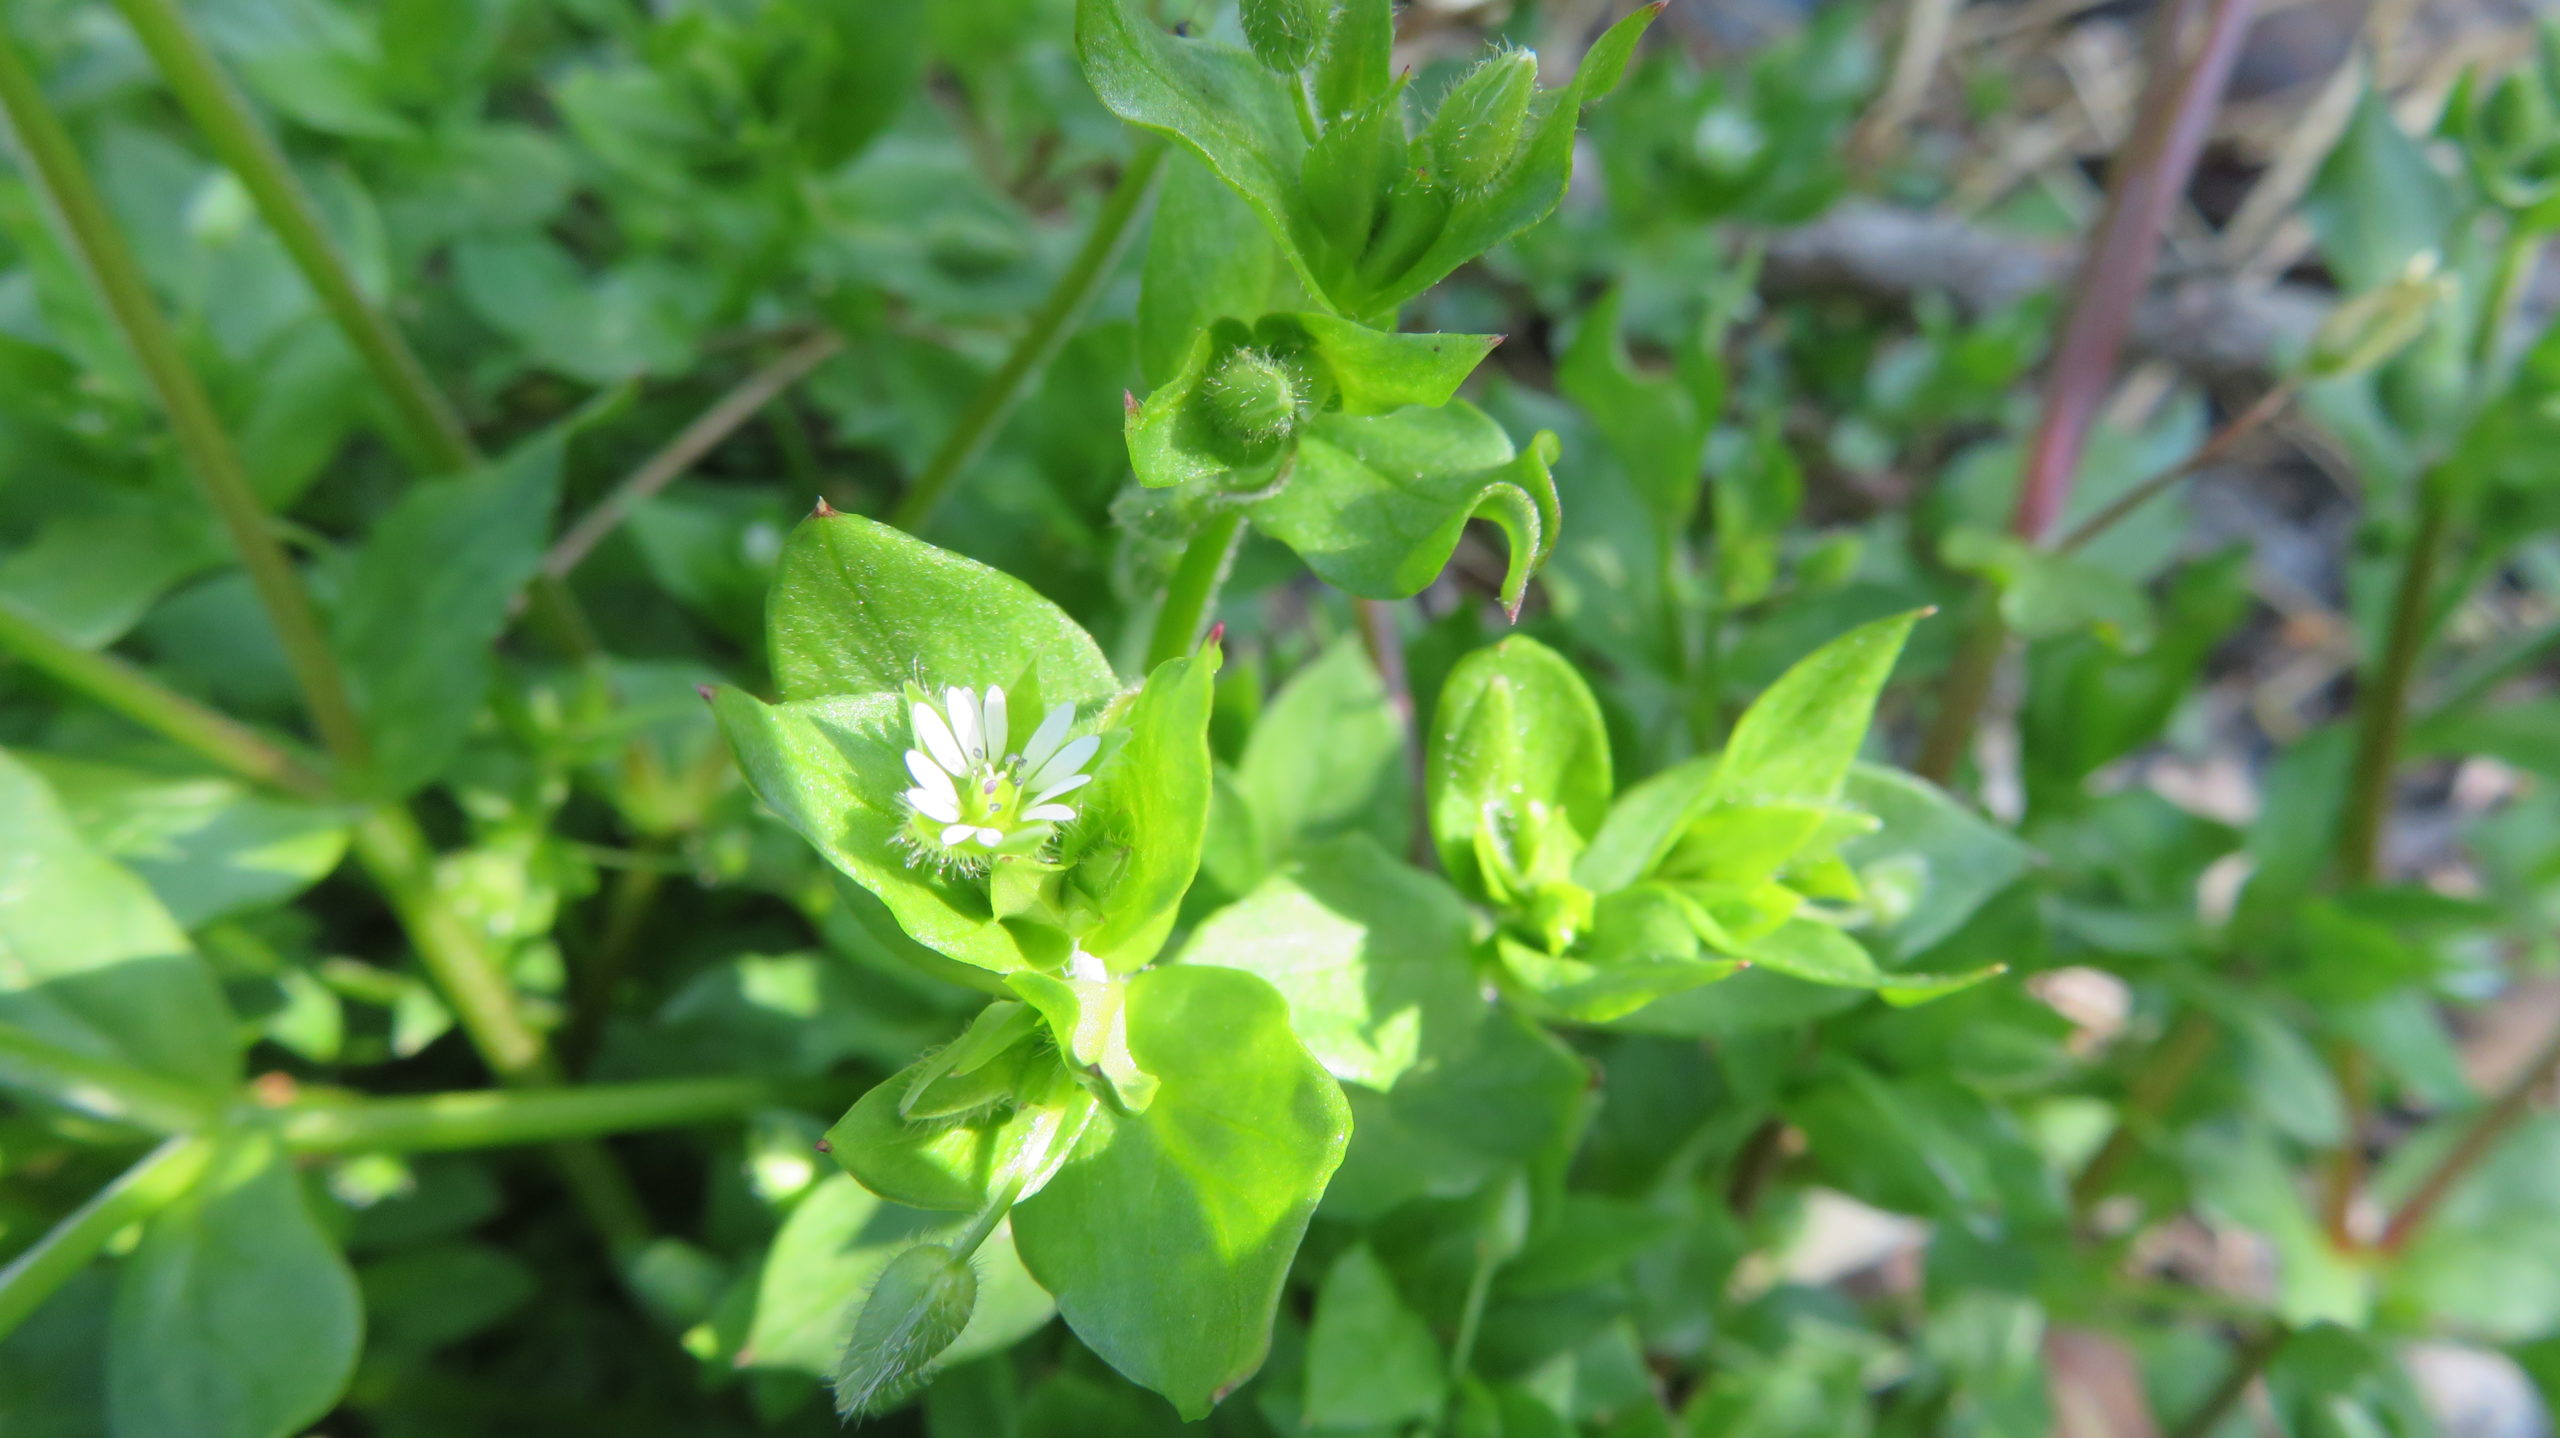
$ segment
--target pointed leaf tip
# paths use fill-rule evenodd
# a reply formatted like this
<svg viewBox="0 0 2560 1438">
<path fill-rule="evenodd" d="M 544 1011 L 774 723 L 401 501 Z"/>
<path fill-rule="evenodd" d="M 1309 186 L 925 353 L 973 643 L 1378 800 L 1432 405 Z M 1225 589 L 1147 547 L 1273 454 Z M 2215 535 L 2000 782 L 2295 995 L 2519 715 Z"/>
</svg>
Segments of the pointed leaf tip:
<svg viewBox="0 0 2560 1438">
<path fill-rule="evenodd" d="M 714 701 L 716 696 L 715 686 L 708 684 L 700 684 L 695 687 L 695 691 L 702 700 L 707 703 Z"/>
<path fill-rule="evenodd" d="M 822 494 L 816 500 L 811 514 L 813 518 L 828 518 L 837 516 L 842 512 L 835 509 Z"/>
<path fill-rule="evenodd" d="M 1142 405 L 1131 390 L 1124 389 L 1123 396 L 1125 413 L 1132 418 L 1139 415 L 1142 409 Z"/>
<path fill-rule="evenodd" d="M 1221 646 L 1226 627 L 1224 621 L 1219 621 L 1212 624 L 1203 642 L 1202 649 Z"/>
</svg>

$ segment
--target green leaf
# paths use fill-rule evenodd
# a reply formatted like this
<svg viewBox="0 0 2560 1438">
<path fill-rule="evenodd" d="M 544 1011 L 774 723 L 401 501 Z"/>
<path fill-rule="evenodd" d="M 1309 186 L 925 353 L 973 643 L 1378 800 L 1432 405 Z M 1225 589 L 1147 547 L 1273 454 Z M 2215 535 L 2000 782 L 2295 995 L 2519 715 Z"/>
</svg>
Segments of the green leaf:
<svg viewBox="0 0 2560 1438">
<path fill-rule="evenodd" d="M 1427 1323 L 1398 1294 L 1389 1273 L 1365 1244 L 1346 1249 L 1327 1272 L 1318 1291 L 1307 1341 L 1304 1422 L 1313 1428 L 1389 1428 L 1438 1416 L 1446 1393 L 1446 1361 Z"/>
<path fill-rule="evenodd" d="M 318 806 L 265 797 L 232 780 L 211 776 L 172 776 L 53 756 L 29 756 L 26 761 L 51 785 L 76 827 L 98 848 L 148 884 L 181 927 L 193 930 L 211 920 L 288 901 L 336 868 L 347 847 L 346 816 Z"/>
<path fill-rule="evenodd" d="M 1063 612 L 1021 581 L 867 518 L 828 511 L 801 522 L 785 544 L 769 604 L 769 639 L 776 680 L 786 700 L 897 692 L 911 682 L 937 691 L 944 687 L 1013 686 L 1029 669 L 1045 704 L 1072 703 L 1081 711 L 1098 707 L 1118 692 L 1118 682 L 1093 640 Z"/>
<path fill-rule="evenodd" d="M 362 1311 L 356 1282 L 345 1261 L 314 1223 L 290 1162 L 269 1139 L 242 1137 L 231 1142 L 193 1192 L 153 1218 L 121 1278 L 110 1329 L 107 1380 L 113 1438 L 279 1438 L 299 1432 L 334 1406 L 352 1374 L 360 1342 Z"/>
<path fill-rule="evenodd" d="M 1313 90 L 1320 117 L 1328 121 L 1367 109 L 1391 87 L 1393 32 L 1393 0 L 1343 0 L 1335 12 L 1327 41 L 1319 56 Z"/>
<path fill-rule="evenodd" d="M 1163 1395 L 1187 1418 L 1196 1420 L 1261 1365 L 1283 1281 L 1304 1229 L 1348 1142 L 1349 1112 L 1340 1091 L 1290 1032 L 1286 1002 L 1268 984 L 1248 974 L 1205 965 L 1144 971 L 1129 981 L 1129 1050 L 1163 1085 L 1143 1114 L 1098 1116 L 1067 1163 L 1040 1193 L 1013 1210 L 1014 1234 L 1025 1264 L 1050 1292 L 1077 1335 L 1121 1373 Z"/>
<path fill-rule="evenodd" d="M 1904 1006 L 1926 1002 L 1967 988 L 2005 972 L 2006 964 L 1993 964 L 1962 974 L 1935 974 L 1887 971 L 1878 967 L 1869 951 L 1854 938 L 1835 927 L 1809 918 L 1794 918 L 1746 947 L 1742 955 L 1756 966 L 1784 975 L 1832 987 L 1875 990 L 1890 1004 Z"/>
<path fill-rule="evenodd" d="M 1631 886 L 1653 870 L 1715 790 L 1721 758 L 1711 755 L 1690 759 L 1640 781 L 1617 798 L 1575 868 L 1575 877 L 1597 892 L 1605 893 Z"/>
<path fill-rule="evenodd" d="M 1717 769 L 1711 794 L 1720 803 L 1787 801 L 1825 803 L 1837 797 L 1868 731 L 1878 698 L 1911 629 L 1925 611 L 1914 611 L 1875 621 L 1835 639 L 1793 666 L 1751 704 L 1734 726 Z"/>
<path fill-rule="evenodd" d="M 1075 44 L 1087 81 L 1106 107 L 1127 122 L 1180 140 L 1259 214 L 1273 236 L 1288 237 L 1300 230 L 1294 182 L 1305 146 L 1284 81 L 1246 52 L 1216 41 L 1172 35 L 1152 24 L 1132 0 L 1077 0 Z M 1294 243 L 1282 245 L 1312 290 L 1321 293 Z"/>
<path fill-rule="evenodd" d="M 1722 409 L 1725 380 L 1722 363 L 1703 327 L 1679 353 L 1677 373 L 1666 375 L 1639 374 L 1626 349 L 1621 330 L 1625 288 L 1611 288 L 1585 314 L 1558 363 L 1557 384 L 1586 414 L 1631 476 L 1664 534 L 1684 533 L 1697 508 L 1708 438 Z M 1719 550 L 1727 540 L 1722 523 L 1718 525 Z"/>
<path fill-rule="evenodd" d="M 1580 674 L 1557 653 L 1525 637 L 1513 636 L 1465 658 L 1451 671 L 1437 701 L 1425 764 L 1425 791 L 1432 832 L 1444 869 L 1466 892 L 1482 896 L 1487 881 L 1477 862 L 1477 835 L 1487 832 L 1513 844 L 1540 831 L 1548 813 L 1561 814 L 1577 839 L 1587 840 L 1603 824 L 1614 789 L 1609 740 L 1597 702 Z"/>
<path fill-rule="evenodd" d="M 1141 370 L 1150 385 L 1163 386 L 1177 374 L 1201 337 L 1219 318 L 1247 324 L 1268 310 L 1280 256 L 1259 218 L 1193 155 L 1179 151 L 1168 156 L 1143 264 L 1137 314 Z"/>
<path fill-rule="evenodd" d="M 1246 745 L 1234 779 L 1259 830 L 1264 869 L 1309 847 L 1348 833 L 1367 833 L 1387 853 L 1404 852 L 1410 819 L 1400 726 L 1376 670 L 1358 641 L 1343 637 L 1289 680 L 1263 713 Z"/>
<path fill-rule="evenodd" d="M 1984 576 L 1998 585 L 2001 617 L 2010 629 L 2028 639 L 2052 638 L 2090 629 L 2113 649 L 2137 653 L 2149 647 L 2153 628 L 2151 603 L 2141 587 L 2113 568 L 2002 534 L 1964 526 L 1947 535 L 1941 556 L 1952 569 Z"/>
<path fill-rule="evenodd" d="M 125 636 L 157 600 L 177 584 L 223 563 L 225 552 L 202 512 L 145 499 L 115 497 L 94 508 L 81 508 L 50 517 L 25 544 L 13 547 L 0 565 L 0 602 L 25 610 L 64 640 L 85 649 L 99 649 Z"/>
<path fill-rule="evenodd" d="M 2304 211 L 2320 241 L 2321 252 L 2347 293 L 2376 289 L 2396 279 L 2413 256 L 2443 248 L 2459 208 L 2453 188 L 2418 140 L 2399 127 L 2387 96 L 2368 85 L 2349 124 L 2322 165 L 2304 199 Z"/>
<path fill-rule="evenodd" d="M 1406 406 L 1439 407 L 1450 403 L 1459 387 L 1503 339 L 1494 335 L 1393 332 L 1315 312 L 1285 316 L 1287 322 L 1305 332 L 1311 352 L 1325 364 L 1344 413 L 1355 417 L 1381 415 Z"/>
<path fill-rule="evenodd" d="M 1775 414 L 1763 413 L 1751 437 L 1716 478 L 1712 491 L 1717 585 L 1727 605 L 1758 604 L 1774 591 L 1788 526 L 1796 519 L 1802 502 L 1803 476 Z M 1800 570 L 1799 583 L 1810 587 L 1809 578 Z"/>
<path fill-rule="evenodd" d="M 822 1377 L 835 1371 L 859 1306 L 894 1261 L 920 1244 L 947 1242 L 966 1226 L 965 1220 L 903 1207 L 874 1195 L 852 1178 L 838 1174 L 823 1179 L 798 1199 L 764 1256 L 755 1282 L 752 1320 L 738 1361 L 743 1367 L 789 1370 Z M 1020 1265 L 1007 1228 L 999 1226 L 977 1253 L 977 1306 L 940 1360 L 948 1365 L 1007 1348 L 1047 1322 L 1054 1308 Z"/>
<path fill-rule="evenodd" d="M 1298 861 L 1204 921 L 1181 952 L 1180 963 L 1241 969 L 1265 979 L 1288 1000 L 1291 1026 L 1305 1047 L 1339 1080 L 1386 1090 L 1423 1060 L 1453 1051 L 1482 1008 L 1468 958 L 1468 915 L 1447 885 L 1398 861 L 1364 835 L 1354 834 L 1307 850 Z"/>
<path fill-rule="evenodd" d="M 1325 416 L 1312 423 L 1300 445 L 1295 472 L 1279 492 L 1252 505 L 1254 524 L 1293 549 L 1329 584 L 1365 598 L 1402 598 L 1417 593 L 1440 574 L 1469 519 L 1488 519 L 1505 532 L 1510 554 L 1500 594 L 1505 607 L 1516 615 L 1530 577 L 1545 560 L 1561 520 L 1550 467 L 1560 452 L 1553 435 L 1543 431 L 1518 450 L 1500 426 L 1472 405 L 1455 401 L 1440 410 L 1413 409 L 1376 417 Z"/>
<path fill-rule="evenodd" d="M 1639 885 L 1602 896 L 1597 902 L 1589 941 L 1571 955 L 1550 954 L 1510 940 L 1499 945 L 1503 969 L 1526 1010 L 1558 1022 L 1599 1024 L 1617 1021 L 1667 997 L 1733 976 L 1742 967 L 1741 960 L 1708 956 L 1689 917 L 1690 909 L 1660 885 Z"/>
<path fill-rule="evenodd" d="M 825 1136 L 834 1160 L 868 1189 L 897 1204 L 938 1211 L 974 1212 L 986 1206 L 1019 1164 L 1040 1162 L 1061 1139 L 1078 1133 L 1093 1105 L 1083 1091 L 1068 1085 L 1035 1097 L 1044 1101 L 1015 1103 L 999 1096 L 975 1113 L 910 1120 L 900 1110 L 927 1070 L 928 1059 L 900 1071 L 866 1092 Z"/>
<path fill-rule="evenodd" d="M 384 795 L 404 795 L 439 777 L 454 759 L 485 702 L 494 673 L 496 641 L 508 626 L 510 606 L 539 567 L 558 500 L 563 439 L 556 431 L 528 442 L 481 472 L 416 486 L 375 525 L 356 557 L 331 635 L 375 752 L 371 782 Z"/>
<path fill-rule="evenodd" d="M 2226 1121 L 2197 1126 L 2185 1132 L 2178 1155 L 2200 1211 L 2209 1216 L 2257 1233 L 2273 1248 L 2277 1273 L 2274 1311 L 2280 1321 L 2299 1327 L 2326 1321 L 2360 1328 L 2370 1317 L 2377 1271 L 2367 1260 L 2337 1252 L 2297 1185 L 2283 1153 L 2271 1135 L 2239 1123 Z"/>
<path fill-rule="evenodd" d="M 67 1050 L 133 1067 L 212 1092 L 236 1084 L 241 1069 L 230 1014 L 210 971 L 145 884 L 89 847 L 41 779 L 19 760 L 0 750 L 0 1022 Z"/>
<path fill-rule="evenodd" d="M 1921 778 L 1882 765 L 1854 764 L 1841 794 L 1846 803 L 1880 821 L 1877 830 L 1843 843 L 1839 855 L 1856 870 L 1877 918 L 1861 937 L 1888 958 L 1921 954 L 1960 929 L 1982 906 L 2025 875 L 2034 862 L 2034 852 L 2012 835 Z"/>
<path fill-rule="evenodd" d="M 1214 647 L 1158 666 L 1138 695 L 1120 729 L 1128 738 L 1100 767 L 1061 848 L 1062 859 L 1071 866 L 1071 882 L 1096 908 L 1100 921 L 1080 936 L 1081 946 L 1119 972 L 1141 967 L 1161 946 L 1202 859 L 1212 781 L 1207 726 L 1221 653 Z"/>
</svg>

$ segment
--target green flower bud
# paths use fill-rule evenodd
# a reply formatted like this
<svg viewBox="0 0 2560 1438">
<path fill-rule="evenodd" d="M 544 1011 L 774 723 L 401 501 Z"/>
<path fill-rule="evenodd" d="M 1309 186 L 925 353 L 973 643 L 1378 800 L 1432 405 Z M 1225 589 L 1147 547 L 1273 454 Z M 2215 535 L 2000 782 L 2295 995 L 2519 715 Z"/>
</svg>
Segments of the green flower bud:
<svg viewBox="0 0 2560 1438">
<path fill-rule="evenodd" d="M 1536 87 L 1537 60 L 1533 52 L 1511 48 L 1488 57 L 1449 88 L 1424 134 L 1424 151 L 1442 184 L 1461 191 L 1482 190 L 1500 182 L 1516 159 Z"/>
<path fill-rule="evenodd" d="M 977 1296 L 977 1277 L 968 1260 L 937 1244 L 923 1244 L 901 1253 L 883 1270 L 861 1312 L 833 1377 L 838 1412 L 846 1418 L 883 1413 L 919 1390 L 931 1378 L 933 1361 L 956 1340 L 972 1316 Z"/>
<path fill-rule="evenodd" d="M 1255 55 L 1269 68 L 1284 73 L 1296 73 L 1313 58 L 1331 19 L 1332 5 L 1329 0 L 1241 0 L 1241 18 L 1248 42 Z"/>
<path fill-rule="evenodd" d="M 2436 308 L 2452 295 L 2451 278 L 2439 273 L 2436 254 L 2426 252 L 2414 257 L 2394 281 L 2340 304 L 2315 335 L 2305 363 L 2306 376 L 2319 381 L 2356 373 L 2379 366 L 2420 337 Z"/>
<path fill-rule="evenodd" d="M 1282 439 L 1295 427 L 1303 397 L 1301 379 L 1286 362 L 1262 350 L 1238 349 L 1219 362 L 1201 390 L 1214 423 L 1223 435 L 1255 446 Z"/>
</svg>

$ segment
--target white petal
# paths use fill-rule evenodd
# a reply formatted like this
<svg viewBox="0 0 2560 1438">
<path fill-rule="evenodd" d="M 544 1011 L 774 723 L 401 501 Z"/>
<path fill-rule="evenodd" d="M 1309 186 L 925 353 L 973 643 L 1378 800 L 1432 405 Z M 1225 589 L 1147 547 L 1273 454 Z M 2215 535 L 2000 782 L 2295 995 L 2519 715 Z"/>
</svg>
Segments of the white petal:
<svg viewBox="0 0 2560 1438">
<path fill-rule="evenodd" d="M 999 686 L 989 686 L 985 693 L 982 714 L 985 749 L 1000 760 L 1009 737 L 1009 716 L 1007 700 L 1004 692 Z"/>
<path fill-rule="evenodd" d="M 955 796 L 947 792 L 938 793 L 922 787 L 906 791 L 904 797 L 917 812 L 945 824 L 957 823 L 959 817 L 959 807 Z"/>
<path fill-rule="evenodd" d="M 1099 736 L 1085 735 L 1069 741 L 1035 772 L 1025 786 L 1036 792 L 1044 792 L 1080 771 L 1099 749 Z"/>
<path fill-rule="evenodd" d="M 957 792 L 951 775 L 920 751 L 911 749 L 904 754 L 907 767 L 921 789 L 938 794 L 956 806 Z"/>
<path fill-rule="evenodd" d="M 1023 818 L 1028 821 L 1067 822 L 1075 817 L 1074 808 L 1059 804 L 1038 804 L 1024 811 Z"/>
<path fill-rule="evenodd" d="M 933 760 L 954 776 L 966 774 L 969 766 L 947 723 L 929 704 L 918 702 L 912 706 L 911 718 L 915 736 Z"/>
<path fill-rule="evenodd" d="M 1034 793 L 1032 797 L 1035 803 L 1048 800 L 1082 787 L 1092 781 L 1093 776 L 1089 774 L 1076 774 L 1044 790 Z"/>
<path fill-rule="evenodd" d="M 975 691 L 953 687 L 946 690 L 946 706 L 959 747 L 972 765 L 983 761 L 986 749 L 979 698 Z"/>
<path fill-rule="evenodd" d="M 1026 769 L 1036 770 L 1064 743 L 1073 721 L 1073 707 L 1068 704 L 1059 704 L 1050 709 L 1023 750 L 1022 755 Z"/>
<path fill-rule="evenodd" d="M 968 839 L 978 832 L 975 826 L 964 824 L 953 824 L 943 829 L 940 836 L 941 842 L 947 847 L 955 847 Z"/>
<path fill-rule="evenodd" d="M 984 846 L 991 848 L 996 847 L 1004 838 L 1003 831 L 990 827 L 981 827 L 976 832 L 977 841 Z"/>
</svg>

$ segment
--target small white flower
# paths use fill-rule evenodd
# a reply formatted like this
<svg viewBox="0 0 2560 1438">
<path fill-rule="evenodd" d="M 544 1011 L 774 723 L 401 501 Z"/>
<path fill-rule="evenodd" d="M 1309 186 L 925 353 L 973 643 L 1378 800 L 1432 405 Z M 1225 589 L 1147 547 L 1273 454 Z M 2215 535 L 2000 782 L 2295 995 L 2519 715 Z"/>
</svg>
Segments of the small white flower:
<svg viewBox="0 0 2560 1438">
<path fill-rule="evenodd" d="M 1003 689 L 991 686 L 982 692 L 959 687 L 945 689 L 940 706 L 920 694 L 912 699 L 910 716 L 914 746 L 903 757 L 915 785 L 904 796 L 915 817 L 909 832 L 921 855 L 932 861 L 977 866 L 996 854 L 1034 855 L 1044 845 L 1056 826 L 1075 818 L 1074 806 L 1058 801 L 1092 781 L 1084 769 L 1101 747 L 1098 736 L 1067 737 L 1075 716 L 1071 704 L 1052 707 L 1019 752 L 1007 752 L 1013 718 Z"/>
</svg>

